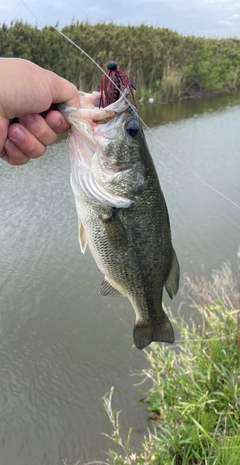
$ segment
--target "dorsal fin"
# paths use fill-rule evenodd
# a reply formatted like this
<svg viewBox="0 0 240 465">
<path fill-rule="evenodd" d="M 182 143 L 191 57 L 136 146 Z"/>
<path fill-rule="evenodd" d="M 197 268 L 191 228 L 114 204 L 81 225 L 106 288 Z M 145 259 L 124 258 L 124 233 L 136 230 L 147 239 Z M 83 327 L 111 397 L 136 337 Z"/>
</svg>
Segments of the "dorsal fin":
<svg viewBox="0 0 240 465">
<path fill-rule="evenodd" d="M 165 287 L 171 299 L 173 298 L 173 294 L 174 295 L 178 292 L 180 273 L 180 269 L 177 257 L 175 252 L 173 248 L 172 250 L 172 260 L 171 267 L 167 280 L 165 284 Z"/>
</svg>

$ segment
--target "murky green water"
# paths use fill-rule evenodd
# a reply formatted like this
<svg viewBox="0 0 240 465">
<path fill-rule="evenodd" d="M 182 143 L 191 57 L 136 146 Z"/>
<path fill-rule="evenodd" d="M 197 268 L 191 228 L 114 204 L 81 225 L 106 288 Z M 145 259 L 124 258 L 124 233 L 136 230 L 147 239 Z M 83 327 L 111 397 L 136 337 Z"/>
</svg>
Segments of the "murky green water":
<svg viewBox="0 0 240 465">
<path fill-rule="evenodd" d="M 132 330 L 134 319 L 134 310 L 126 299 L 103 298 L 97 292 L 103 279 L 88 251 L 84 257 L 80 253 L 77 236 L 77 221 L 73 197 L 69 184 L 69 165 L 66 147 L 64 141 L 48 149 L 45 156 L 22 167 L 11 167 L 1 162 L 0 247 L 1 268 L 0 285 L 0 465 L 53 465 L 65 463 L 72 465 L 78 460 L 86 461 L 103 459 L 110 444 L 101 432 L 110 433 L 111 427 L 102 406 L 102 397 L 111 386 L 115 386 L 113 407 L 121 411 L 122 432 L 127 432 L 129 426 L 135 427 L 133 442 L 137 446 L 149 425 L 142 403 L 137 402 L 142 396 L 134 385 L 141 380 L 136 374 L 147 365 L 143 353 L 132 347 Z M 240 211 L 193 176 L 193 172 L 240 205 L 240 94 L 203 101 L 186 101 L 165 105 L 147 105 L 140 107 L 140 113 L 152 130 L 147 136 L 169 209 L 174 245 L 180 261 L 182 275 L 196 268 L 200 270 L 203 263 L 208 275 L 226 259 L 236 262 L 236 250 L 240 240 Z M 179 295 L 171 305 L 175 313 L 181 300 Z M 185 166 L 176 160 L 171 153 L 183 162 Z M 189 310 L 185 305 L 186 318 Z"/>
</svg>

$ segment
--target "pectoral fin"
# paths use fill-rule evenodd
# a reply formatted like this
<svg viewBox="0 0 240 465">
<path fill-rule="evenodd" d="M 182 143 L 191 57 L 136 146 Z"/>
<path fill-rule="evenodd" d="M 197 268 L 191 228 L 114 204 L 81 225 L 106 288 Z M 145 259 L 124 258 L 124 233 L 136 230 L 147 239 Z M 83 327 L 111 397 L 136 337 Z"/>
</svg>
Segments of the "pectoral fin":
<svg viewBox="0 0 240 465">
<path fill-rule="evenodd" d="M 171 299 L 172 299 L 174 294 L 175 296 L 178 290 L 180 274 L 180 269 L 177 257 L 175 252 L 173 248 L 172 251 L 172 260 L 171 267 L 167 280 L 165 284 L 165 287 Z"/>
<path fill-rule="evenodd" d="M 87 237 L 83 226 L 81 222 L 79 220 L 79 240 L 81 251 L 84 255 L 87 245 Z"/>
<path fill-rule="evenodd" d="M 99 292 L 102 296 L 122 296 L 122 294 L 110 284 L 105 277 L 101 285 Z"/>
<path fill-rule="evenodd" d="M 127 251 L 129 247 L 128 242 L 126 231 L 114 208 L 113 208 L 107 212 L 106 211 L 106 215 L 99 215 L 99 220 L 103 223 L 108 239 L 110 246 L 115 250 Z"/>
</svg>

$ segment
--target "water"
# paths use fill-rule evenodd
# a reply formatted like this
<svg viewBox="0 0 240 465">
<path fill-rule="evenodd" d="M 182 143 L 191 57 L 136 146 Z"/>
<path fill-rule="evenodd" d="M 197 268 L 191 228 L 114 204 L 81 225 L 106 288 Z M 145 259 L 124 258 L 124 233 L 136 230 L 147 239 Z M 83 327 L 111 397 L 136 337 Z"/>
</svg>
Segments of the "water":
<svg viewBox="0 0 240 465">
<path fill-rule="evenodd" d="M 111 426 L 102 405 L 102 396 L 114 385 L 113 408 L 121 411 L 122 433 L 126 434 L 130 426 L 134 427 L 133 444 L 137 446 L 150 425 L 144 407 L 139 401 L 142 395 L 134 385 L 142 380 L 136 375 L 147 363 L 143 353 L 132 347 L 132 328 L 134 320 L 134 311 L 126 299 L 103 298 L 97 293 L 103 279 L 88 251 L 84 257 L 80 254 L 77 236 L 77 221 L 73 197 L 69 184 L 69 166 L 65 141 L 48 149 L 47 155 L 22 167 L 11 167 L 1 162 L 0 247 L 1 269 L 0 290 L 0 465 L 50 465 L 63 464 L 74 465 L 77 461 L 104 460 L 111 442 L 101 434 L 111 432 Z M 198 181 L 161 146 L 155 136 L 192 170 L 240 205 L 239 173 L 240 169 L 240 94 L 203 101 L 186 101 L 165 105 L 148 105 L 140 107 L 140 113 L 152 128 L 153 134 L 147 132 L 148 141 L 159 175 L 169 209 L 174 245 L 180 261 L 182 275 L 195 269 L 200 271 L 203 263 L 207 276 L 224 261 L 230 259 L 236 268 L 236 251 L 239 244 L 239 210 Z M 172 308 L 175 313 L 182 299 L 180 295 L 173 301 Z M 189 311 L 186 305 L 186 318 Z"/>
</svg>

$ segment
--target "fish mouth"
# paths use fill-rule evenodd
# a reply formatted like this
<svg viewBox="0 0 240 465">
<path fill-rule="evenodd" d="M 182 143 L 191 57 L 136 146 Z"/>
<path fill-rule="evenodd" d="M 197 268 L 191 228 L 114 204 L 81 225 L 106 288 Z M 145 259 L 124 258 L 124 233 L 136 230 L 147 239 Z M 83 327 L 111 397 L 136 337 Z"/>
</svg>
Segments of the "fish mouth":
<svg viewBox="0 0 240 465">
<path fill-rule="evenodd" d="M 81 107 L 68 106 L 61 103 L 57 105 L 58 109 L 69 123 L 74 126 L 79 130 L 76 120 L 83 119 L 84 121 L 89 123 L 92 127 L 96 124 L 104 124 L 119 116 L 124 113 L 132 106 L 127 97 L 129 93 L 126 88 L 119 99 L 111 104 L 104 108 L 99 108 L 92 103 L 87 108 Z M 79 93 L 80 106 L 85 104 L 87 98 L 86 96 L 91 94 L 86 94 L 83 92 Z"/>
<path fill-rule="evenodd" d="M 132 106 L 127 97 L 128 97 L 129 91 L 125 89 L 119 99 L 106 107 L 102 108 L 97 107 L 98 100 L 96 97 L 92 97 L 93 94 L 88 94 L 83 92 L 79 92 L 80 108 L 73 106 L 68 106 L 62 103 L 58 104 L 58 109 L 71 126 L 71 131 L 75 128 L 81 137 L 82 141 L 86 143 L 90 147 L 96 149 L 96 143 L 95 136 L 105 134 L 106 137 L 113 140 L 117 135 L 120 126 L 121 126 L 124 116 L 119 118 L 126 113 Z M 81 105 L 87 106 L 87 108 L 81 107 Z"/>
<path fill-rule="evenodd" d="M 104 108 L 98 108 L 96 105 L 97 99 L 90 98 L 90 94 L 86 94 L 80 93 L 80 108 L 59 104 L 58 108 L 65 118 L 71 124 L 71 129 L 67 142 L 69 153 L 71 168 L 71 182 L 72 188 L 76 195 L 81 195 L 82 192 L 90 201 L 97 202 L 101 204 L 119 208 L 123 207 L 128 208 L 134 200 L 126 195 L 113 192 L 111 188 L 111 183 L 119 178 L 123 177 L 125 172 L 128 173 L 130 168 L 129 166 L 120 167 L 111 161 L 105 154 L 105 150 L 108 149 L 109 143 L 113 142 L 119 138 L 122 134 L 123 127 L 127 112 L 130 111 L 131 105 L 127 97 L 128 92 L 124 92 L 117 101 Z M 87 106 L 81 108 L 81 104 Z"/>
</svg>

